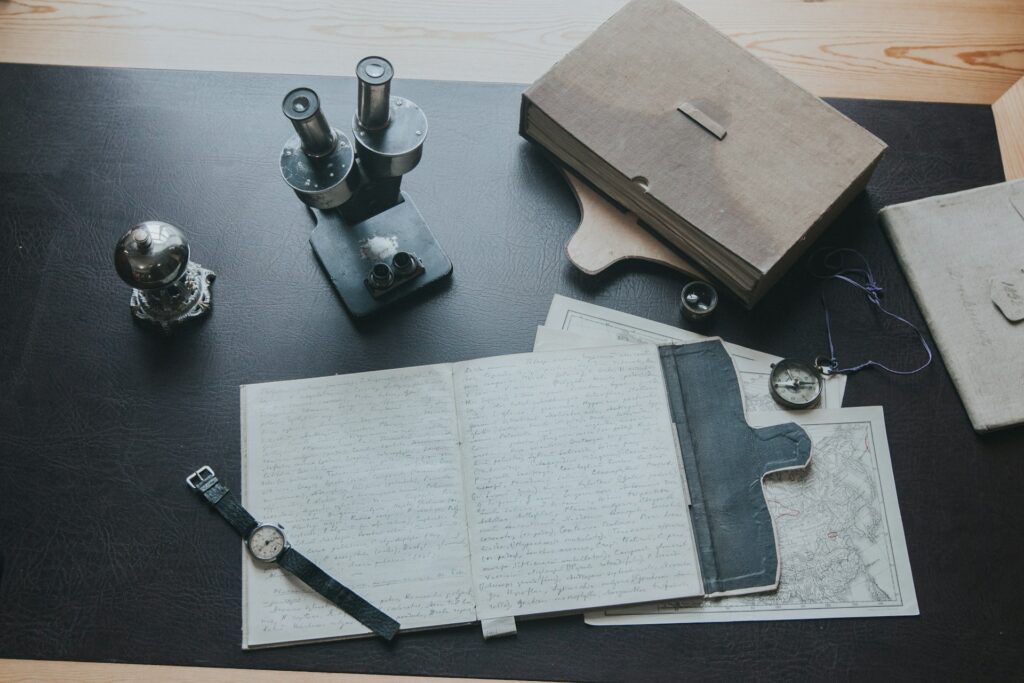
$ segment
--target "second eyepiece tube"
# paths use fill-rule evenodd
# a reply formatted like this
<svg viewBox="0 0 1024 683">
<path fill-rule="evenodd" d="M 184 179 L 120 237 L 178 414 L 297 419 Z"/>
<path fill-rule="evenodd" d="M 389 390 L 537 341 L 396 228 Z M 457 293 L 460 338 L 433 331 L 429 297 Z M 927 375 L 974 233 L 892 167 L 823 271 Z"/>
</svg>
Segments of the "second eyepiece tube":
<svg viewBox="0 0 1024 683">
<path fill-rule="evenodd" d="M 357 64 L 356 71 L 358 82 L 357 119 L 360 125 L 369 130 L 377 130 L 387 127 L 390 121 L 390 83 L 394 74 L 393 68 L 389 61 L 380 57 L 372 56 L 363 59 Z"/>
</svg>

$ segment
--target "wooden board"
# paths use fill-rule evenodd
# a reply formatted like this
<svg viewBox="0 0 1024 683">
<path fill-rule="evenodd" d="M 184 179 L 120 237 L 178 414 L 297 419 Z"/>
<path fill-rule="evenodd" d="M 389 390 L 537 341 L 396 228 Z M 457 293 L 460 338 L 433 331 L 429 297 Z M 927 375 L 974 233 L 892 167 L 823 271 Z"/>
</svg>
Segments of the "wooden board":
<svg viewBox="0 0 1024 683">
<path fill-rule="evenodd" d="M 80 683 L 113 683 L 117 682 L 176 683 L 187 679 L 191 683 L 419 683 L 452 683 L 469 679 L 354 674 L 339 674 L 268 670 L 260 670 L 117 664 L 0 659 L 0 679 L 8 683 L 62 683 L 66 681 L 76 681 Z M 490 683 L 525 683 L 521 681 L 495 681 Z"/>
<path fill-rule="evenodd" d="M 1009 180 L 1013 179 L 1024 178 L 1024 79 L 1021 79 L 1001 97 L 992 106 L 1006 178 Z"/>
<path fill-rule="evenodd" d="M 566 247 L 567 256 L 579 269 L 592 276 L 624 259 L 639 259 L 661 264 L 694 278 L 705 279 L 706 275 L 677 252 L 666 245 L 639 224 L 635 215 L 630 212 L 617 208 L 571 172 L 562 170 L 577 200 L 580 211 L 580 225 Z"/>
<path fill-rule="evenodd" d="M 259 3 L 195 0 L 185 4 L 169 0 L 108 0 L 100 4 L 63 0 L 11 0 L 0 3 L 0 61 L 75 65 L 351 75 L 357 60 L 368 54 L 384 54 L 394 62 L 398 77 L 527 83 L 534 80 L 624 4 L 625 0 L 524 0 L 503 3 L 462 0 L 423 3 L 416 0 L 351 0 L 334 4 L 309 0 L 269 0 Z M 820 96 L 982 103 L 991 104 L 1024 74 L 1024 4 L 1017 0 L 846 0 L 807 2 L 792 0 L 683 0 L 686 5 L 757 55 Z"/>
</svg>

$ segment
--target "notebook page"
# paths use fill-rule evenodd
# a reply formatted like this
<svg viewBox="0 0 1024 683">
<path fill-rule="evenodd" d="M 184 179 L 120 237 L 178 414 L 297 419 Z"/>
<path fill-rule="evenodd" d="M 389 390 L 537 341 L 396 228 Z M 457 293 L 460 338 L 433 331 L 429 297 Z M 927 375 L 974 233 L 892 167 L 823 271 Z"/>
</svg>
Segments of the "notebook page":
<svg viewBox="0 0 1024 683">
<path fill-rule="evenodd" d="M 648 601 L 655 595 L 691 596 L 703 593 L 660 361 L 654 345 L 634 345 L 609 348 L 515 355 L 455 364 L 454 377 L 462 443 L 472 557 L 479 619 L 585 609 L 589 605 L 611 605 Z"/>
<path fill-rule="evenodd" d="M 398 620 L 405 629 L 475 621 L 475 616 L 452 383 L 451 365 L 435 365 L 396 370 L 242 386 L 243 503 L 257 519 L 282 523 L 291 544 L 323 570 Z M 275 565 L 263 566 L 245 552 L 243 558 L 243 645 L 248 648 L 303 640 L 336 638 L 369 633 L 366 628 Z"/>
</svg>

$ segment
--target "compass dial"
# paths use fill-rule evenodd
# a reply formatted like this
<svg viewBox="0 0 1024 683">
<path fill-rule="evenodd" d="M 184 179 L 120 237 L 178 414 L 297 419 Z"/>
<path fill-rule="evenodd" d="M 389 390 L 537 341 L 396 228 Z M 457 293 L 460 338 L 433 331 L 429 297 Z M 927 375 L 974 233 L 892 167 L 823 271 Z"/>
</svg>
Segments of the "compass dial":
<svg viewBox="0 0 1024 683">
<path fill-rule="evenodd" d="M 801 409 L 813 407 L 819 402 L 822 391 L 822 378 L 813 367 L 808 364 L 798 361 L 787 359 L 779 362 L 773 366 L 770 376 L 770 393 L 775 401 L 786 408 Z"/>
</svg>

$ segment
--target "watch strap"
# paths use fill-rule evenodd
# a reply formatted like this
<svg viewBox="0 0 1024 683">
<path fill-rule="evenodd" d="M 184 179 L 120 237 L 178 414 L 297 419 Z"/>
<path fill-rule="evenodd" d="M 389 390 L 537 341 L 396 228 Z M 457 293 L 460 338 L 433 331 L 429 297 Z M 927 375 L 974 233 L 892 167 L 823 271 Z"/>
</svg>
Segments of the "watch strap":
<svg viewBox="0 0 1024 683">
<path fill-rule="evenodd" d="M 247 539 L 254 529 L 258 526 L 258 522 L 252 517 L 230 493 L 229 489 L 220 482 L 211 468 L 205 465 L 188 478 L 187 483 L 199 493 L 235 530 L 243 539 Z"/>
<path fill-rule="evenodd" d="M 277 559 L 278 564 L 375 633 L 390 641 L 399 631 L 399 623 L 368 602 L 363 598 L 337 581 L 293 548 L 287 547 Z"/>
<path fill-rule="evenodd" d="M 288 571 L 376 634 L 390 641 L 398 633 L 399 623 L 375 607 L 360 596 L 334 579 L 297 551 L 287 546 L 276 561 L 280 567 Z M 230 493 L 229 489 L 221 483 L 210 466 L 204 466 L 187 477 L 186 484 L 200 495 L 231 525 L 242 538 L 247 540 L 259 524 Z"/>
</svg>

